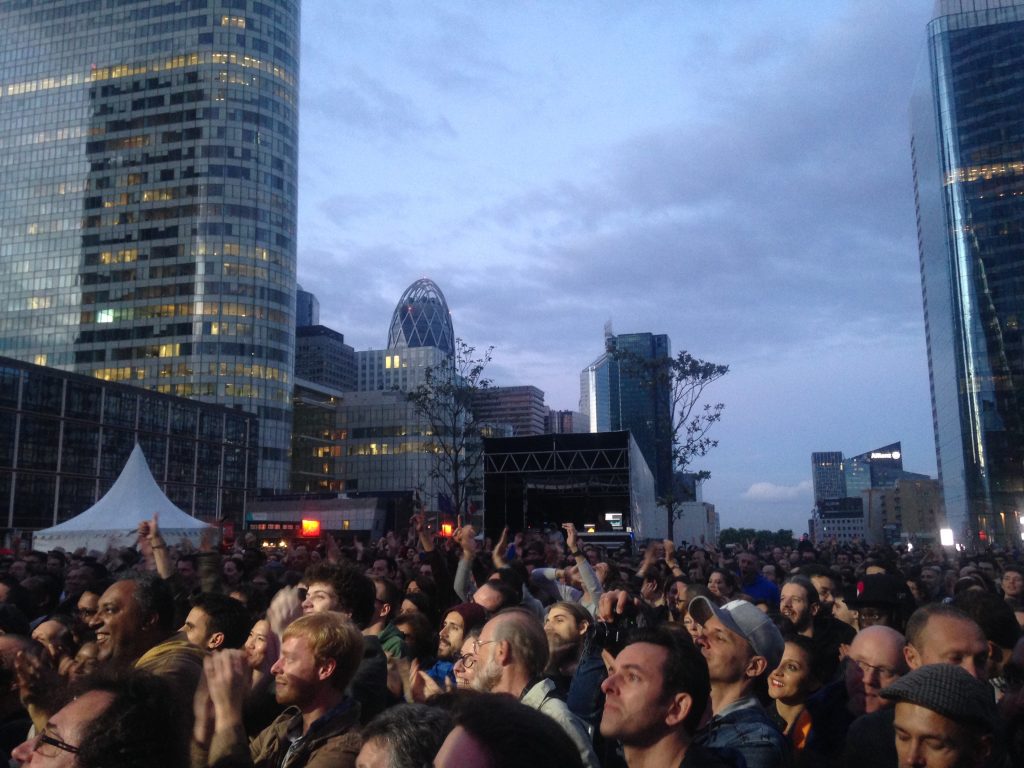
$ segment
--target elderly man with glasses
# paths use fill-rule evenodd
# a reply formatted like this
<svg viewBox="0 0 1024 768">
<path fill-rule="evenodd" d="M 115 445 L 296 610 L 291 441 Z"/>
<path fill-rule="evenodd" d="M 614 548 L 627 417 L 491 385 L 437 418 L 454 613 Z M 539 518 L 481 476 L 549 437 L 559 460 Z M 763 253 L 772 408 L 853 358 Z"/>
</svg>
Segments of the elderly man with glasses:
<svg viewBox="0 0 1024 768">
<path fill-rule="evenodd" d="M 478 691 L 512 695 L 524 704 L 549 716 L 561 726 L 576 745 L 584 766 L 598 766 L 599 762 L 586 727 L 582 720 L 571 712 L 565 702 L 554 695 L 555 686 L 552 680 L 543 676 L 549 655 L 548 642 L 541 621 L 529 609 L 511 608 L 503 611 L 487 622 L 474 645 L 475 666 L 472 687 Z"/>
<path fill-rule="evenodd" d="M 842 758 L 844 745 L 852 739 L 852 730 L 864 718 L 885 710 L 891 710 L 891 703 L 880 696 L 881 690 L 899 679 L 908 670 L 904 655 L 905 637 L 890 626 L 874 625 L 859 631 L 850 646 L 844 661 L 843 674 L 841 678 L 826 686 L 808 700 L 807 705 L 813 724 L 804 752 L 812 764 L 835 764 Z"/>
</svg>

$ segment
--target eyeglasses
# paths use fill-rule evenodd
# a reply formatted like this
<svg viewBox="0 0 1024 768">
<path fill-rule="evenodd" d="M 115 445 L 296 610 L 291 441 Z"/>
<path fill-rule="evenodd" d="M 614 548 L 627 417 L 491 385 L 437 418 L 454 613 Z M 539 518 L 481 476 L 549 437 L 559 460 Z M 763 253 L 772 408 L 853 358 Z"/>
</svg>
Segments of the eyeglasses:
<svg viewBox="0 0 1024 768">
<path fill-rule="evenodd" d="M 38 752 L 42 757 L 53 758 L 58 756 L 57 750 L 73 754 L 79 753 L 79 747 L 73 746 L 51 735 L 45 731 L 37 735 L 33 749 L 34 752 Z M 53 749 L 44 749 L 43 746 L 55 748 Z"/>
<path fill-rule="evenodd" d="M 899 676 L 898 671 L 888 667 L 872 665 L 866 662 L 855 659 L 848 656 L 850 662 L 857 665 L 865 678 L 869 678 L 873 673 L 877 673 L 881 680 L 892 680 Z"/>
<path fill-rule="evenodd" d="M 474 666 L 476 659 L 474 654 L 460 654 L 455 657 L 453 666 L 458 664 L 461 662 L 465 669 L 470 669 Z"/>
<path fill-rule="evenodd" d="M 478 654 L 481 647 L 487 644 L 497 642 L 496 638 L 491 640 L 485 641 L 474 640 L 474 654 Z"/>
</svg>

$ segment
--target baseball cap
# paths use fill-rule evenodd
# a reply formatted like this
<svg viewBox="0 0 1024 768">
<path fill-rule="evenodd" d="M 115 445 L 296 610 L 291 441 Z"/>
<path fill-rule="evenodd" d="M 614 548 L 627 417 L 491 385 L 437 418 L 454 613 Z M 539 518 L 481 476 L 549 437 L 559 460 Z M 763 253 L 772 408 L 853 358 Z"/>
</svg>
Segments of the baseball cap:
<svg viewBox="0 0 1024 768">
<path fill-rule="evenodd" d="M 954 721 L 972 724 L 980 727 L 987 732 L 994 732 L 999 719 L 994 699 L 994 691 L 989 684 L 974 677 L 961 667 L 946 662 L 919 667 L 880 691 L 881 696 L 890 700 L 915 704 L 931 710 Z"/>
<path fill-rule="evenodd" d="M 691 601 L 688 609 L 690 614 L 697 623 L 703 624 L 714 614 L 728 629 L 744 638 L 751 646 L 756 654 L 764 657 L 767 661 L 769 670 L 775 669 L 781 661 L 784 650 L 784 641 L 779 630 L 767 615 L 753 604 L 745 600 L 733 600 L 720 607 L 704 596 L 698 596 Z"/>
</svg>

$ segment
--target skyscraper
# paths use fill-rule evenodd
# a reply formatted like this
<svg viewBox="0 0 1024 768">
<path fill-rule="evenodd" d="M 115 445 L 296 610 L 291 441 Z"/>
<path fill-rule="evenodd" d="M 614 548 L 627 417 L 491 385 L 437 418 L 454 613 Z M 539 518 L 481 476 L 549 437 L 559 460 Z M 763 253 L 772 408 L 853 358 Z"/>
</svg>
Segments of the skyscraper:
<svg viewBox="0 0 1024 768">
<path fill-rule="evenodd" d="M 0 354 L 103 379 L 242 408 L 259 414 L 260 488 L 287 488 L 295 291 L 299 0 L 23 0 L 0 3 Z"/>
<path fill-rule="evenodd" d="M 296 297 L 295 323 L 297 328 L 320 325 L 319 314 L 319 302 L 315 295 L 311 292 L 305 291 L 301 286 L 297 286 Z"/>
<path fill-rule="evenodd" d="M 357 371 L 356 352 L 351 346 L 345 343 L 343 334 L 321 325 L 299 326 L 296 330 L 295 366 L 295 378 L 323 385 L 339 391 L 354 391 L 357 386 Z"/>
<path fill-rule="evenodd" d="M 512 436 L 527 436 L 545 434 L 545 423 L 549 410 L 544 403 L 544 392 L 531 384 L 520 386 L 490 387 L 474 393 L 472 408 L 477 420 L 492 425 L 506 425 L 512 427 Z"/>
<path fill-rule="evenodd" d="M 974 545 L 992 541 L 1020 544 L 1020 515 L 1024 510 L 1024 315 L 1024 3 L 1007 0 L 940 0 L 927 30 L 926 53 L 917 81 L 912 104 L 912 151 L 923 296 L 937 460 L 949 522 L 959 543 Z"/>
<path fill-rule="evenodd" d="M 653 361 L 668 360 L 670 353 L 670 342 L 666 334 L 639 333 L 612 335 L 609 329 L 605 336 L 606 352 L 581 372 L 580 410 L 589 416 L 591 432 L 625 430 L 630 431 L 654 475 L 658 495 L 664 495 L 672 488 L 672 441 L 670 411 L 670 388 L 668 378 L 652 375 L 646 365 Z"/>
<path fill-rule="evenodd" d="M 826 499 L 842 498 L 847 495 L 843 464 L 843 452 L 812 452 L 812 479 L 814 498 L 816 504 Z"/>
</svg>

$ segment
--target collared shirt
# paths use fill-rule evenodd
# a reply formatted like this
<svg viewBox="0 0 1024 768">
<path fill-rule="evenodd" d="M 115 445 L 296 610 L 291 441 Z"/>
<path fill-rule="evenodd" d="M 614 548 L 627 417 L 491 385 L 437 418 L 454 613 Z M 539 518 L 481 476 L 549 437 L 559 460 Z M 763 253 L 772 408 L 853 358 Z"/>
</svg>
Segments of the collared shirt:
<svg viewBox="0 0 1024 768">
<path fill-rule="evenodd" d="M 717 718 L 723 718 L 736 711 L 747 708 L 753 707 L 762 708 L 756 697 L 752 696 L 742 697 L 733 702 L 714 715 L 713 720 Z"/>
<path fill-rule="evenodd" d="M 281 768 L 287 768 L 294 756 L 300 752 L 305 739 L 316 731 L 321 724 L 329 722 L 345 713 L 354 704 L 354 700 L 350 698 L 345 698 L 333 707 L 324 712 L 317 720 L 313 722 L 306 733 L 302 733 L 302 717 L 295 719 L 287 735 L 289 744 L 281 762 Z"/>
</svg>

